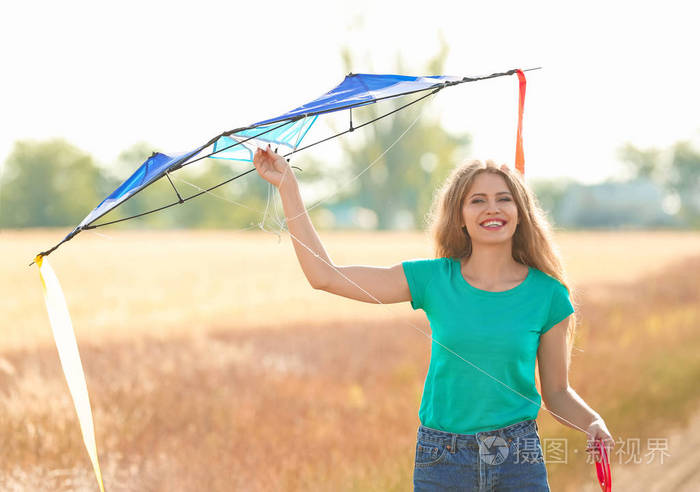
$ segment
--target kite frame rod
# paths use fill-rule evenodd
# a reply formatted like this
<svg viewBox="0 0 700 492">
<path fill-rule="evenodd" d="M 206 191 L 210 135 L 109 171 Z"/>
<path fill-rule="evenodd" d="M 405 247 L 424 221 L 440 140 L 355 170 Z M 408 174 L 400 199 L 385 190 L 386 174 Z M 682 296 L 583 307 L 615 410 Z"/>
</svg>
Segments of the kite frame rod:
<svg viewBox="0 0 700 492">
<path fill-rule="evenodd" d="M 250 173 L 256 169 L 254 168 L 235 176 L 223 182 L 188 197 L 158 208 L 145 212 L 131 216 L 95 225 L 88 225 L 83 227 L 83 229 L 87 230 L 121 222 L 146 215 L 160 211 L 176 205 L 181 204 L 226 184 L 245 175 Z"/>
<path fill-rule="evenodd" d="M 491 74 L 487 76 L 475 77 L 464 77 L 460 80 L 454 81 L 446 81 L 435 84 L 429 87 L 383 97 L 377 98 L 371 101 L 364 101 L 326 110 L 310 112 L 283 119 L 268 121 L 262 124 L 256 124 L 227 131 L 209 141 L 203 148 L 207 147 L 223 136 L 227 136 L 239 132 L 254 129 L 262 126 L 280 122 L 284 122 L 283 123 L 264 132 L 213 152 L 188 162 L 179 164 L 173 171 L 234 147 L 291 123 L 307 117 L 319 115 L 372 104 L 382 100 L 408 95 L 429 90 L 433 90 L 431 93 L 407 104 L 387 114 L 356 127 L 352 127 L 351 131 L 371 123 L 391 114 L 432 94 L 433 94 L 446 87 L 457 85 L 462 83 L 483 80 L 516 74 L 517 68 L 506 72 L 499 72 Z M 345 131 L 314 143 L 294 150 L 283 157 L 288 156 L 317 144 L 347 133 L 349 131 Z M 543 67 L 537 67 L 521 70 L 524 72 L 538 70 Z"/>
<path fill-rule="evenodd" d="M 170 178 L 169 172 L 179 169 L 239 145 L 282 127 L 296 120 L 322 113 L 322 112 L 296 116 L 291 118 L 274 122 L 284 121 L 279 125 L 256 135 L 190 161 L 186 158 L 181 162 L 177 163 L 152 180 L 147 184 L 125 199 L 120 205 L 131 199 L 151 184 L 166 176 L 175 190 L 180 200 L 152 210 L 115 220 L 93 225 L 99 219 L 111 211 L 107 211 L 85 226 L 77 227 L 61 241 L 49 250 L 39 253 L 42 257 L 47 256 L 65 242 L 71 239 L 82 230 L 88 230 L 117 223 L 155 213 L 190 200 L 252 172 L 254 168 L 184 199 L 180 196 Z M 388 97 L 397 97 L 427 90 L 433 89 L 431 92 L 387 113 L 360 125 L 297 149 L 283 156 L 285 158 L 293 154 L 363 127 L 403 109 L 436 93 L 447 86 L 441 83 L 435 86 Z M 257 128 L 255 125 L 225 132 L 213 138 L 197 151 L 193 155 L 210 146 L 223 136 L 227 136 L 237 132 Z M 338 112 L 343 109 L 350 109 L 362 104 L 354 104 L 341 109 L 333 109 Z M 387 98 L 379 98 L 382 100 Z"/>
<path fill-rule="evenodd" d="M 386 99 L 408 95 L 423 91 L 439 89 L 464 83 L 506 76 L 515 74 L 518 69 L 514 69 L 506 72 L 499 72 L 491 74 L 487 76 L 473 77 L 464 76 L 461 80 L 440 82 L 428 87 L 402 93 L 376 98 L 371 101 L 363 101 L 325 110 L 315 111 L 283 119 L 270 120 L 266 120 L 261 124 L 255 124 L 248 127 L 244 127 L 226 132 L 229 134 L 251 129 L 281 121 L 295 121 L 305 117 L 319 115 L 342 110 L 371 104 Z M 521 70 L 523 72 L 538 70 L 543 67 L 532 68 Z"/>
<path fill-rule="evenodd" d="M 166 175 L 170 181 L 169 172 L 184 168 L 183 167 L 208 157 L 214 154 L 231 148 L 241 144 L 282 127 L 288 123 L 285 123 L 269 129 L 256 135 L 209 154 L 190 161 L 187 160 L 205 149 L 217 141 L 221 137 L 227 135 L 221 134 L 214 138 L 186 157 L 181 161 L 174 164 L 160 174 L 155 176 L 150 182 L 145 184 L 141 188 L 125 199 L 118 205 L 121 205 L 135 196 L 149 186 Z M 91 229 L 89 226 L 112 210 L 109 210 L 94 218 L 89 224 L 78 229 Z M 162 207 L 152 211 L 130 217 L 128 218 L 133 218 L 163 209 Z M 185 201 L 190 198 L 182 200 Z M 101 223 L 98 227 L 102 225 Z"/>
<path fill-rule="evenodd" d="M 61 245 L 71 239 L 76 235 L 83 230 L 87 230 L 135 218 L 162 210 L 189 200 L 223 185 L 255 170 L 253 169 L 243 173 L 199 193 L 182 200 L 173 183 L 171 182 L 179 197 L 179 201 L 156 209 L 132 216 L 96 225 L 91 225 L 112 210 L 109 210 L 99 216 L 94 218 L 90 223 L 84 226 L 78 226 L 58 243 L 48 250 L 42 252 L 37 255 L 43 257 L 47 256 L 54 251 Z M 279 125 L 220 150 L 192 161 L 186 162 L 191 157 L 197 154 L 214 143 L 220 138 L 231 134 L 233 132 L 225 132 L 213 138 L 197 150 L 190 153 L 188 157 L 170 167 L 155 177 L 148 183 L 124 200 L 119 205 L 124 203 L 136 195 L 151 184 L 157 181 L 166 175 L 170 182 L 169 171 L 176 170 L 210 156 L 214 154 L 241 144 L 282 127 L 290 122 L 285 120 L 285 122 Z M 35 261 L 32 261 L 29 266 L 33 265 Z"/>
<path fill-rule="evenodd" d="M 428 97 L 435 94 L 443 88 L 442 86 L 436 88 L 431 92 L 420 97 L 391 111 L 358 126 L 352 126 L 352 121 L 349 129 L 331 136 L 292 151 L 284 155 L 285 158 L 295 153 L 306 149 L 336 137 L 346 134 L 375 122 L 383 118 L 399 111 Z"/>
<path fill-rule="evenodd" d="M 209 157 L 242 144 L 278 129 L 298 119 L 301 119 L 301 117 L 294 120 L 285 121 L 281 124 L 258 134 L 245 139 L 213 152 L 190 161 L 186 159 L 182 162 L 178 163 L 168 170 L 177 170 Z M 225 132 L 212 139 L 203 146 L 202 149 L 214 144 L 219 138 L 233 134 L 242 131 L 258 128 L 259 127 L 249 127 Z"/>
<path fill-rule="evenodd" d="M 234 180 L 244 176 L 254 171 L 256 169 L 254 168 L 233 177 L 225 181 L 203 190 L 179 201 L 139 214 L 99 224 L 84 226 L 83 229 L 87 230 L 109 225 L 157 212 L 176 205 L 181 204 L 218 188 Z M 302 170 L 295 166 L 291 166 L 295 169 Z"/>
<path fill-rule="evenodd" d="M 212 187 L 183 199 L 178 195 L 180 200 L 153 210 L 127 217 L 95 225 L 85 225 L 83 229 L 91 229 L 121 222 L 153 213 L 157 212 L 192 199 L 226 184 L 255 170 L 254 168 L 216 185 Z M 435 94 L 441 90 L 444 86 L 439 86 L 429 93 L 422 96 L 378 117 L 353 128 L 353 129 L 344 131 L 295 150 L 283 156 L 285 158 L 297 152 L 308 148 L 345 134 L 368 125 L 399 111 L 428 97 Z M 217 151 L 199 158 L 194 161 L 188 162 L 182 166 L 191 164 L 196 161 L 209 157 L 220 151 Z M 129 197 L 125 202 L 143 189 L 144 187 Z M 169 174 L 167 171 L 165 174 L 172 185 Z M 228 148 L 243 142 L 238 142 Z M 95 221 L 100 218 L 99 216 Z M 275 130 L 273 129 L 267 131 Z"/>
<path fill-rule="evenodd" d="M 175 192 L 179 200 L 179 203 L 182 203 L 184 201 L 179 193 L 179 192 L 175 186 L 171 178 L 168 171 L 167 171 L 164 173 Z"/>
</svg>

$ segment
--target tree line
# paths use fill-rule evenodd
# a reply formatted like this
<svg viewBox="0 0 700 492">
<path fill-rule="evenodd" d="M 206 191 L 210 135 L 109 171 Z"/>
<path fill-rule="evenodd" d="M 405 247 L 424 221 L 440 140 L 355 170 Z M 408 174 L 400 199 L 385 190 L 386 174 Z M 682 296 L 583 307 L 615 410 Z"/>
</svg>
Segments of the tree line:
<svg viewBox="0 0 700 492">
<path fill-rule="evenodd" d="M 301 183 L 327 191 L 333 197 L 311 211 L 312 217 L 320 227 L 384 229 L 418 229 L 423 227 L 436 188 L 446 177 L 459 154 L 466 154 L 469 143 L 468 135 L 452 136 L 444 133 L 437 122 L 426 121 L 412 131 L 410 139 L 404 140 L 348 185 L 348 181 L 386 150 L 415 115 L 408 111 L 391 122 L 375 125 L 364 135 L 362 144 L 353 147 L 344 142 L 345 172 L 325 170 L 323 165 L 310 158 L 303 159 L 303 172 L 298 175 Z M 681 141 L 666 149 L 640 149 L 628 144 L 620 150 L 620 157 L 630 171 L 627 179 L 591 185 L 559 180 L 536 180 L 531 183 L 538 200 L 556 226 L 563 228 L 660 227 L 700 228 L 700 154 L 689 142 Z M 153 148 L 140 142 L 124 151 L 111 167 L 100 166 L 90 154 L 63 140 L 55 139 L 46 141 L 18 141 L 5 163 L 0 184 L 0 228 L 67 227 L 76 225 L 151 154 Z M 265 216 L 272 218 L 276 212 L 268 203 L 269 185 L 252 173 L 211 193 L 172 208 L 113 226 L 137 228 L 258 228 Z M 232 177 L 242 170 L 228 161 L 208 159 L 206 163 L 173 174 L 174 182 L 184 197 Z M 168 180 L 161 180 L 129 200 L 103 220 L 111 220 L 144 212 L 173 202 L 177 198 Z"/>
</svg>

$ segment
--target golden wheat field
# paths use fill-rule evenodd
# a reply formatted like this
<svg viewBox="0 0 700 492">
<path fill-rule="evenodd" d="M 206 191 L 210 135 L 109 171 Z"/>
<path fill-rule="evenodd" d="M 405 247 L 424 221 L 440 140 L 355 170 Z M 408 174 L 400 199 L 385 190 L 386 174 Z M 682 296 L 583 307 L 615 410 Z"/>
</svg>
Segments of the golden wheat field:
<svg viewBox="0 0 700 492">
<path fill-rule="evenodd" d="M 386 306 L 358 303 L 309 288 L 298 266 L 288 237 L 266 233 L 169 231 L 165 232 L 109 231 L 105 234 L 83 233 L 49 257 L 63 287 L 72 316 L 90 392 L 101 464 L 107 491 L 221 490 L 402 491 L 411 489 L 417 413 L 430 351 L 429 328 L 422 312 L 413 312 L 408 303 Z M 699 406 L 700 348 L 700 232 L 558 232 L 556 237 L 576 294 L 578 328 L 570 381 L 579 394 L 605 417 L 613 435 L 645 439 L 685 423 Z M 0 309 L 3 321 L 0 356 L 0 490 L 97 490 L 54 346 L 35 267 L 27 267 L 34 255 L 62 237 L 65 230 L 0 232 Z M 432 256 L 428 238 L 422 233 L 324 233 L 320 234 L 332 259 L 338 264 L 392 265 L 406 259 Z M 593 466 L 574 454 L 566 464 L 548 465 L 552 490 L 579 490 L 594 479 Z M 542 436 L 569 438 L 571 448 L 586 446 L 583 435 L 560 425 L 542 409 L 538 420 Z"/>
</svg>

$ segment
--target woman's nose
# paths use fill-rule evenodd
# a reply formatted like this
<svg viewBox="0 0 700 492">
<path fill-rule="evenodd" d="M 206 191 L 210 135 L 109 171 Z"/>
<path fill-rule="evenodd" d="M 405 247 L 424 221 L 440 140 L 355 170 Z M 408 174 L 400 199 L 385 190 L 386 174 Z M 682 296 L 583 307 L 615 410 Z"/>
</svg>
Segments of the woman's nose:
<svg viewBox="0 0 700 492">
<path fill-rule="evenodd" d="M 493 200 L 488 200 L 488 204 L 487 209 L 489 211 L 498 211 L 500 206 L 496 200 L 495 199 Z"/>
</svg>

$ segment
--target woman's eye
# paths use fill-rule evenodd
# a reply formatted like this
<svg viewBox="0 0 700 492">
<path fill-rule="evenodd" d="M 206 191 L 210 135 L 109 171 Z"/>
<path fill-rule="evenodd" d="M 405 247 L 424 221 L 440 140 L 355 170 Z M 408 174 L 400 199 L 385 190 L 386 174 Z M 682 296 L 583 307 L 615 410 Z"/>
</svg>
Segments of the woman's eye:
<svg viewBox="0 0 700 492">
<path fill-rule="evenodd" d="M 504 197 L 504 198 L 499 199 L 499 201 L 511 201 L 511 199 L 509 198 Z M 472 203 L 477 203 L 482 202 L 484 201 L 480 199 L 476 199 L 471 202 Z"/>
</svg>

